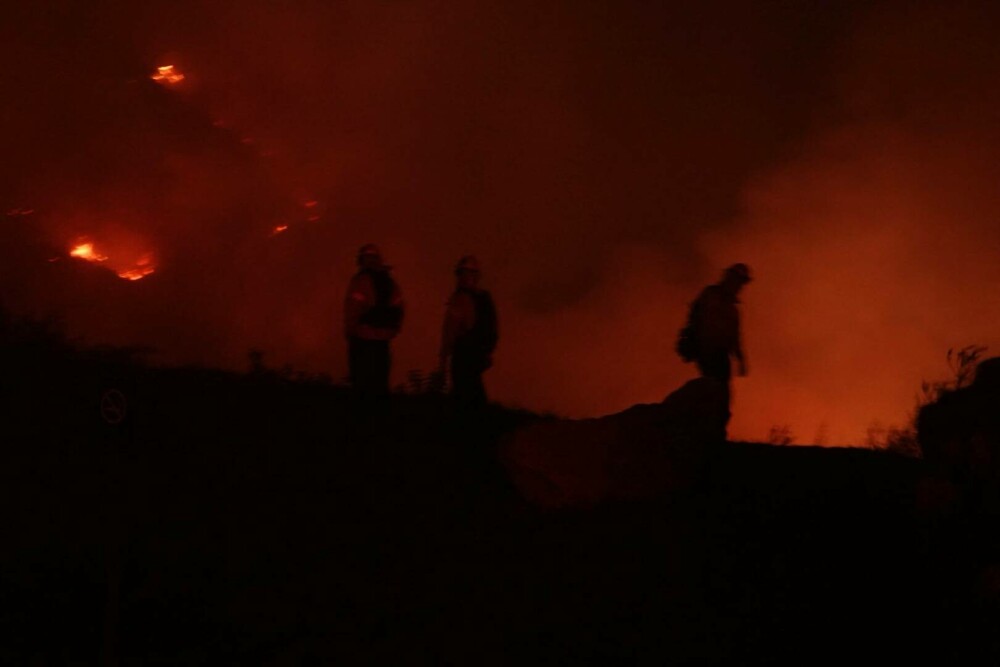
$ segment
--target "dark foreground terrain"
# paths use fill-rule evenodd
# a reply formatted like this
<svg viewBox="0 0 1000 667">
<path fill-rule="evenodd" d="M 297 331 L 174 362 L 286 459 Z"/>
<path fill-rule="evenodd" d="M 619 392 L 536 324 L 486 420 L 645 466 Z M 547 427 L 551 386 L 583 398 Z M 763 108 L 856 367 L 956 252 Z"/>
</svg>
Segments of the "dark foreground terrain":
<svg viewBox="0 0 1000 667">
<path fill-rule="evenodd" d="M 398 396 L 380 407 L 356 405 L 341 388 L 264 373 L 241 375 L 199 370 L 150 370 L 112 354 L 80 354 L 46 345 L 5 348 L 0 494 L 4 541 L 0 571 L 0 664 L 64 665 L 589 664 L 811 664 L 836 661 L 948 659 L 950 664 L 997 664 L 995 605 L 978 584 L 983 556 L 958 520 L 942 525 L 916 509 L 922 463 L 878 452 L 726 443 L 710 451 L 707 480 L 640 501 L 617 501 L 551 512 L 521 499 L 498 455 L 498 442 L 535 416 L 497 409 L 472 417 L 458 415 L 437 395 Z M 129 399 L 125 420 L 116 426 L 101 419 L 101 394 L 114 386 Z M 114 421 L 119 413 L 112 399 L 103 415 Z"/>
</svg>

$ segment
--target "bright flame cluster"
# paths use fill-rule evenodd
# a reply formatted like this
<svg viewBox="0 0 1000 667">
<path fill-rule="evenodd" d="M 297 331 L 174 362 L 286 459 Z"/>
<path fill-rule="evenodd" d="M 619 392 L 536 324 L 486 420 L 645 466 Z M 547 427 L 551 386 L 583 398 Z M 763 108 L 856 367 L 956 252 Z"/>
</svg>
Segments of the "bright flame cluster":
<svg viewBox="0 0 1000 667">
<path fill-rule="evenodd" d="M 132 281 L 139 280 L 155 272 L 151 254 L 147 253 L 140 257 L 134 268 L 127 270 L 118 272 L 118 277 Z"/>
<path fill-rule="evenodd" d="M 132 281 L 137 281 L 155 272 L 155 268 L 152 253 L 145 253 L 129 268 L 121 270 L 113 269 L 120 278 Z M 69 254 L 72 257 L 95 263 L 105 263 L 109 258 L 97 251 L 93 242 L 89 241 L 80 241 L 70 249 Z"/>
<path fill-rule="evenodd" d="M 168 85 L 174 85 L 185 79 L 185 75 L 178 70 L 174 65 L 166 65 L 164 66 L 157 67 L 157 72 L 151 76 L 152 80 Z"/>
<path fill-rule="evenodd" d="M 99 254 L 95 249 L 93 242 L 83 242 L 74 246 L 69 252 L 70 256 L 86 260 L 92 262 L 103 262 L 107 260 L 107 256 Z"/>
</svg>

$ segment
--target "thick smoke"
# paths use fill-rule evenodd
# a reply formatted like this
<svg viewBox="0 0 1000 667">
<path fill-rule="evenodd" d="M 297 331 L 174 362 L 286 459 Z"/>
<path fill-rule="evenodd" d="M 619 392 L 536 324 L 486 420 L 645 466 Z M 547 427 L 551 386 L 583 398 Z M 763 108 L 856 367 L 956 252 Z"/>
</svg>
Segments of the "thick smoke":
<svg viewBox="0 0 1000 667">
<path fill-rule="evenodd" d="M 787 424 L 807 442 L 825 425 L 829 442 L 858 442 L 871 421 L 902 422 L 922 378 L 939 376 L 947 347 L 996 339 L 997 293 L 994 155 L 997 143 L 996 59 L 983 13 L 853 5 L 756 8 L 736 2 L 677 9 L 659 3 L 447 1 L 427 2 L 180 3 L 125 11 L 115 3 L 63 3 L 54 11 L 24 9 L 4 30 L 3 113 L 8 126 L 0 198 L 5 210 L 33 207 L 34 213 L 3 218 L 2 299 L 18 311 L 59 314 L 73 333 L 91 341 L 152 344 L 161 360 L 244 368 L 249 348 L 264 350 L 266 364 L 345 375 L 340 306 L 358 245 L 375 240 L 395 267 L 410 313 L 395 347 L 394 383 L 435 363 L 440 318 L 458 256 L 477 253 L 501 311 L 501 347 L 487 383 L 497 400 L 577 416 L 610 413 L 635 402 L 658 400 L 694 373 L 671 350 L 689 300 L 732 261 L 748 261 L 759 277 L 744 294 L 751 377 L 737 382 L 733 436 L 760 439 L 771 425 Z M 70 244 L 87 236 L 123 265 L 153 252 L 157 273 L 132 284 L 65 256 Z M 148 76 L 169 63 L 187 76 L 176 86 L 157 85 Z"/>
<path fill-rule="evenodd" d="M 845 43 L 839 75 L 839 117 L 804 143 L 798 157 L 756 176 L 746 188 L 745 211 L 739 224 L 705 237 L 718 262 L 737 255 L 759 267 L 759 277 L 747 294 L 748 340 L 756 372 L 741 385 L 734 429 L 750 434 L 787 421 L 807 442 L 815 437 L 836 443 L 855 442 L 873 422 L 904 424 L 923 381 L 949 377 L 945 350 L 976 343 L 1000 350 L 1000 192 L 995 188 L 1000 171 L 994 157 L 1000 149 L 1000 96 L 994 83 L 1000 76 L 1000 60 L 987 11 L 940 9 L 899 13 L 880 12 L 866 17 Z"/>
</svg>

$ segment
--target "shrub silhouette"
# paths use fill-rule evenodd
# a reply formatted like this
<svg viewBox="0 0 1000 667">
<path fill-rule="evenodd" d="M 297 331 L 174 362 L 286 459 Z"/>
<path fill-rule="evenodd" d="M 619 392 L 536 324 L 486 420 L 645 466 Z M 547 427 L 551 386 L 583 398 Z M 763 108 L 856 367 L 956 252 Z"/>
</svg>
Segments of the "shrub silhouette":
<svg viewBox="0 0 1000 667">
<path fill-rule="evenodd" d="M 967 387 L 974 377 L 977 365 L 989 348 L 973 344 L 958 348 L 949 348 L 946 355 L 946 362 L 952 374 L 948 379 L 922 382 L 915 406 L 906 425 L 902 427 L 893 426 L 885 427 L 877 421 L 869 426 L 865 444 L 868 448 L 883 450 L 910 457 L 918 457 L 922 455 L 917 436 L 917 419 L 921 409 L 937 401 L 947 393 Z"/>
<path fill-rule="evenodd" d="M 771 445 L 784 446 L 795 444 L 795 437 L 792 433 L 789 425 L 773 425 L 769 431 L 766 442 Z"/>
</svg>

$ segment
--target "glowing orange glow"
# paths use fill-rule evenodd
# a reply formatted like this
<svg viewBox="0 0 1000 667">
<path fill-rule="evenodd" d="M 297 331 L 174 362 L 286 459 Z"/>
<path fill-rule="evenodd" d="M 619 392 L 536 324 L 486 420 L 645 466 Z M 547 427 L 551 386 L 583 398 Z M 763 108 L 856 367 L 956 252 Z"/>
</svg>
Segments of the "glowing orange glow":
<svg viewBox="0 0 1000 667">
<path fill-rule="evenodd" d="M 115 272 L 117 276 L 123 279 L 133 281 L 139 280 L 155 272 L 155 265 L 152 253 L 144 253 L 134 262 L 124 261 L 113 259 L 99 252 L 92 241 L 86 240 L 80 240 L 69 252 L 69 256 L 95 263 L 103 263 L 106 268 Z"/>
<path fill-rule="evenodd" d="M 126 270 L 119 271 L 117 275 L 121 278 L 133 281 L 139 280 L 155 272 L 153 257 L 151 253 L 145 253 L 136 262 L 134 267 Z"/>
<path fill-rule="evenodd" d="M 165 65 L 157 68 L 157 72 L 151 76 L 152 80 L 168 85 L 174 85 L 185 79 L 185 75 L 177 70 L 174 65 Z"/>
<path fill-rule="evenodd" d="M 272 235 L 276 235 L 284 232 L 288 229 L 288 225 L 279 225 L 274 228 L 272 232 Z"/>
<path fill-rule="evenodd" d="M 137 281 L 155 272 L 155 269 L 151 266 L 141 266 L 129 270 L 118 272 L 118 277 L 132 281 Z"/>
<path fill-rule="evenodd" d="M 82 242 L 74 246 L 69 252 L 70 256 L 86 260 L 92 262 L 103 262 L 107 260 L 107 256 L 101 254 L 96 251 L 93 242 Z"/>
</svg>

